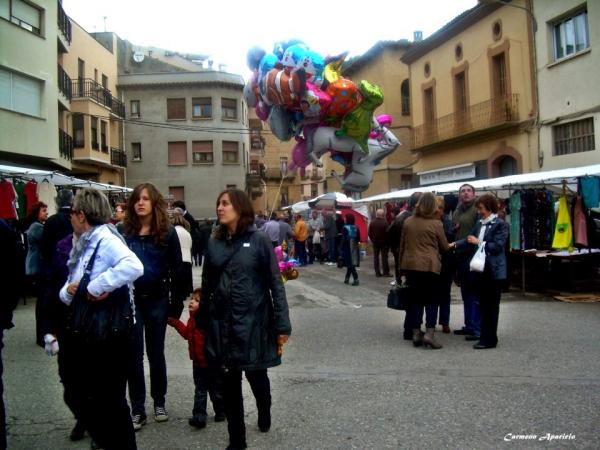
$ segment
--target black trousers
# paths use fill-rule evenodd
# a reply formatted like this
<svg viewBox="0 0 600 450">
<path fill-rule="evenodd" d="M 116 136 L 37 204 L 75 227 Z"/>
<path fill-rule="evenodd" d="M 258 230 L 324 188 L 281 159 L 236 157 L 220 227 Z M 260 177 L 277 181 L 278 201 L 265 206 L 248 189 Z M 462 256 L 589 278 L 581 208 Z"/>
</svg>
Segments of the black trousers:
<svg viewBox="0 0 600 450">
<path fill-rule="evenodd" d="M 80 386 L 81 380 L 77 379 L 79 361 L 76 349 L 65 334 L 61 333 L 57 337 L 60 346 L 60 350 L 57 356 L 58 370 L 60 380 L 63 385 L 63 398 L 65 403 L 69 408 L 77 421 L 83 421 L 85 403 L 80 391 Z"/>
<path fill-rule="evenodd" d="M 73 383 L 71 387 L 74 395 L 82 399 L 82 418 L 90 435 L 102 448 L 110 450 L 135 450 L 137 446 L 129 409 L 126 398 L 126 388 L 128 364 L 131 357 L 131 345 L 127 342 L 121 340 L 114 342 L 97 345 L 78 343 L 73 343 L 71 348 L 74 360 L 78 362 L 72 366 Z"/>
<path fill-rule="evenodd" d="M 223 389 L 225 408 L 225 412 L 228 424 L 229 440 L 232 446 L 241 446 L 246 443 L 246 432 L 244 418 L 244 410 L 241 379 L 242 370 L 227 370 L 224 376 L 224 389 Z M 254 395 L 259 413 L 269 411 L 271 406 L 270 382 L 265 368 L 261 370 L 246 370 L 245 374 Z"/>
<path fill-rule="evenodd" d="M 394 261 L 394 272 L 396 280 L 399 284 L 401 275 L 400 274 L 399 263 L 400 263 L 398 250 L 391 249 Z"/>
<path fill-rule="evenodd" d="M 389 266 L 388 257 L 389 247 L 385 246 L 386 245 L 381 246 L 373 245 L 374 255 L 374 266 L 375 272 L 378 276 L 382 275 L 381 268 L 383 269 L 383 275 L 389 275 L 390 270 Z M 379 264 L 381 260 L 381 265 Z"/>
<path fill-rule="evenodd" d="M 194 401 L 192 414 L 195 419 L 206 422 L 207 418 L 207 398 L 209 394 L 216 415 L 223 414 L 224 412 L 223 391 L 222 387 L 223 379 L 222 372 L 218 372 L 214 370 L 193 364 L 193 377 L 195 388 Z"/>
<path fill-rule="evenodd" d="M 0 450 L 3 450 L 7 448 L 6 431 L 6 415 L 4 402 L 3 397 L 3 391 L 4 393 L 3 384 L 3 363 L 2 359 L 3 337 L 4 329 L 0 327 Z"/>
<path fill-rule="evenodd" d="M 499 316 L 499 310 L 502 288 L 505 280 L 495 280 L 490 273 L 487 271 L 478 276 L 477 285 L 480 298 L 481 328 L 480 343 L 489 346 L 496 346 L 498 341 L 497 331 Z"/>
</svg>

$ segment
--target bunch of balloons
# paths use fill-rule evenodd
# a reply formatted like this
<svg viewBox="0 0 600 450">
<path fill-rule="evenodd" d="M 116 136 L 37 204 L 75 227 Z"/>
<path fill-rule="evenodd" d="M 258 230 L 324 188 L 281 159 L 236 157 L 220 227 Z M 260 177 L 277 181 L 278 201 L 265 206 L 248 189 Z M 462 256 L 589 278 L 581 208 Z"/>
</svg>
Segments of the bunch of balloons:
<svg viewBox="0 0 600 450">
<path fill-rule="evenodd" d="M 331 152 L 331 157 L 346 167 L 342 178 L 333 172 L 344 190 L 361 192 L 367 189 L 372 180 L 374 167 L 397 148 L 400 142 L 388 129 L 392 119 L 388 114 L 373 118 L 374 110 L 383 103 L 383 93 L 380 87 L 363 80 L 358 85 L 342 76 L 341 69 L 347 53 L 331 57 L 324 58 L 299 40 L 276 43 L 272 54 L 256 47 L 248 50 L 247 63 L 253 73 L 244 90 L 245 99 L 249 107 L 253 107 L 260 120 L 269 121 L 271 132 L 282 141 L 296 140 L 289 166 L 290 170 L 300 169 L 302 176 L 310 163 L 322 168 L 320 157 L 327 152 Z"/>
<path fill-rule="evenodd" d="M 294 280 L 299 277 L 299 273 L 296 268 L 298 265 L 298 261 L 293 258 L 289 258 L 283 244 L 274 248 L 274 250 L 278 263 L 279 270 L 284 283 L 289 280 Z"/>
</svg>

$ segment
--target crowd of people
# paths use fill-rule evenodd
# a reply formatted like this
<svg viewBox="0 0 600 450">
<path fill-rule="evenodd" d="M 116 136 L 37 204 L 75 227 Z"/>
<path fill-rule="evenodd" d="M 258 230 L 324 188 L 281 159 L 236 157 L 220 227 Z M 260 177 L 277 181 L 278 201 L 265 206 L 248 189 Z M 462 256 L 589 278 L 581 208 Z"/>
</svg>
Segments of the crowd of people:
<svg viewBox="0 0 600 450">
<path fill-rule="evenodd" d="M 357 286 L 361 236 L 353 214 L 312 210 L 307 220 L 302 216 L 255 215 L 246 193 L 234 189 L 221 192 L 216 201 L 217 223 L 199 224 L 180 201 L 169 206 L 153 184 L 147 182 L 136 186 L 126 203 L 117 203 L 113 211 L 105 195 L 91 188 L 80 189 L 74 197 L 70 190 L 60 190 L 57 199 L 58 213 L 48 217 L 46 204 L 38 202 L 29 210 L 28 253 L 22 264 L 36 287 L 36 339 L 50 357 L 57 355 L 59 376 L 64 390 L 64 400 L 76 419 L 69 438 L 80 441 L 88 433 L 92 439 L 92 448 L 136 449 L 136 434 L 147 422 L 144 356 L 148 358 L 153 421 L 168 422 L 165 340 L 169 325 L 188 341 L 194 384 L 194 403 L 189 425 L 201 429 L 208 424 L 207 402 L 210 397 L 217 422 L 227 420 L 230 449 L 247 448 L 241 379 L 244 372 L 255 397 L 260 432 L 268 432 L 271 426 L 271 393 L 267 369 L 279 365 L 291 328 L 285 291 L 273 248 L 287 244 L 301 266 L 317 262 L 346 268 L 344 283 Z M 460 286 L 464 308 L 464 326 L 453 333 L 475 342 L 474 349 L 496 348 L 500 297 L 507 275 L 506 249 L 509 229 L 498 213 L 499 203 L 491 193 L 477 197 L 471 184 L 460 187 L 458 207 L 451 213 L 443 198 L 428 192 L 412 194 L 404 210 L 397 209 L 389 224 L 383 210 L 377 210 L 367 232 L 373 247 L 375 276 L 395 278 L 390 284 L 409 286 L 410 298 L 404 322 L 404 338 L 417 347 L 442 349 L 434 334 L 438 324 L 444 333 L 450 333 L 450 292 L 453 281 Z M 87 335 L 74 324 L 78 309 L 85 305 L 86 319 L 102 327 L 103 308 L 112 308 L 125 296 L 127 307 L 119 312 L 127 325 L 125 332 Z M 8 225 L 0 221 L 2 248 L 19 253 Z M 9 328 L 17 294 L 9 290 L 10 300 L 1 315 L 1 330 Z M 480 271 L 473 270 L 472 258 L 482 248 L 486 263 Z M 201 286 L 193 286 L 192 265 L 203 265 Z M 185 301 L 191 295 L 187 325 L 180 320 Z M 5 267 L 1 276 L 13 276 L 14 267 Z M 388 260 L 390 250 L 394 260 L 393 273 Z M 5 435 L 1 435 L 0 448 L 5 448 Z M 4 421 L 3 404 L 0 419 Z"/>
<path fill-rule="evenodd" d="M 461 335 L 468 341 L 474 341 L 474 349 L 488 349 L 496 347 L 498 342 L 497 331 L 500 297 L 507 278 L 507 258 L 508 226 L 499 215 L 499 202 L 494 195 L 488 193 L 476 198 L 474 186 L 463 184 L 459 190 L 459 204 L 453 212 L 445 205 L 444 198 L 428 192 L 413 194 L 409 199 L 404 210 L 395 209 L 393 219 L 388 226 L 382 210 L 377 210 L 376 217 L 369 225 L 369 234 L 374 250 L 374 269 L 377 277 L 390 275 L 387 254 L 391 249 L 394 259 L 394 280 L 391 284 L 408 286 L 409 299 L 404 322 L 404 339 L 411 341 L 415 347 L 438 349 L 443 347 L 435 338 L 436 325 L 440 325 L 443 333 L 450 334 L 450 312 L 451 290 L 454 281 L 460 286 L 464 309 L 464 326 L 453 331 L 455 335 Z M 471 262 L 480 247 L 485 255 L 485 264 L 481 271 L 472 270 Z M 421 330 L 425 315 L 425 333 Z"/>
<path fill-rule="evenodd" d="M 216 205 L 218 225 L 198 224 L 181 202 L 174 202 L 170 209 L 155 185 L 144 183 L 135 187 L 127 202 L 114 205 L 114 211 L 104 193 L 90 188 L 80 189 L 75 196 L 70 190 L 58 191 L 58 213 L 48 218 L 47 205 L 40 202 L 31 207 L 27 235 L 28 251 L 23 263 L 27 275 L 36 285 L 36 339 L 49 356 L 57 356 L 59 378 L 63 386 L 64 401 L 74 415 L 75 424 L 69 436 L 71 440 L 82 440 L 88 432 L 94 449 L 137 449 L 135 434 L 147 423 L 144 357 L 148 358 L 153 419 L 156 423 L 168 422 L 167 397 L 168 376 L 165 355 L 165 341 L 168 324 L 188 341 L 194 384 L 194 404 L 189 423 L 192 427 L 203 428 L 208 424 L 207 399 L 211 398 L 216 422 L 228 420 L 229 449 L 246 449 L 246 434 L 241 383 L 242 371 L 250 383 L 258 408 L 258 429 L 267 433 L 271 426 L 271 393 L 267 369 L 280 364 L 284 346 L 291 332 L 287 301 L 270 237 L 256 229 L 254 211 L 246 194 L 238 190 L 226 190 L 219 195 Z M 14 286 L 16 261 L 19 256 L 18 236 L 3 220 L 0 227 L 3 249 L 10 253 L 2 260 L 13 262 L 1 272 L 6 285 Z M 10 328 L 18 294 L 9 289 L 8 301 L 3 302 L 1 330 Z M 202 285 L 193 287 L 192 264 L 203 265 Z M 0 447 L 6 448 L 4 405 L 2 401 Z M 185 301 L 190 295 L 188 324 L 180 322 Z M 289 239 L 294 233 L 284 227 L 283 236 Z"/>
</svg>

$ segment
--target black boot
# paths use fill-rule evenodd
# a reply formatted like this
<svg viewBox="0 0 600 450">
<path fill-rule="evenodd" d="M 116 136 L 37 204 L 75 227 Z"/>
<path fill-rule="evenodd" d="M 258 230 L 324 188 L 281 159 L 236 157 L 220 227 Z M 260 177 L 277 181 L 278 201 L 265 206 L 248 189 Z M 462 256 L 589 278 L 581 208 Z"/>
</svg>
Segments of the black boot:
<svg viewBox="0 0 600 450">
<path fill-rule="evenodd" d="M 259 409 L 258 416 L 258 426 L 261 432 L 265 433 L 269 431 L 271 426 L 271 416 L 270 409 L 266 409 L 266 410 L 261 412 Z"/>
</svg>

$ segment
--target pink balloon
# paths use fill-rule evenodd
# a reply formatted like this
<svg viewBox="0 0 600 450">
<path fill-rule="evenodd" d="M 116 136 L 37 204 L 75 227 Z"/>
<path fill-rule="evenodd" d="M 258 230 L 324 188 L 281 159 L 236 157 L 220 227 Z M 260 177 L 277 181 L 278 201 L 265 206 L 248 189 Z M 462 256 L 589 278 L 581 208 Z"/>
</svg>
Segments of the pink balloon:
<svg viewBox="0 0 600 450">
<path fill-rule="evenodd" d="M 301 108 L 305 119 L 316 119 L 314 118 L 322 119 L 326 114 L 332 100 L 330 95 L 320 89 L 312 83 L 308 82 L 306 84 L 306 92 L 300 103 Z"/>
<path fill-rule="evenodd" d="M 261 100 L 256 104 L 255 109 L 256 115 L 257 115 L 259 119 L 264 121 L 268 120 L 269 115 L 271 110 L 271 107 Z"/>
</svg>

